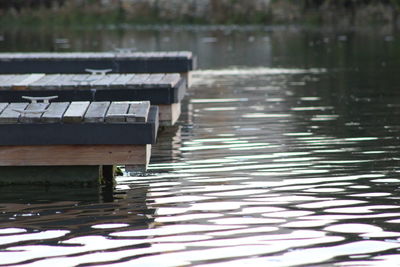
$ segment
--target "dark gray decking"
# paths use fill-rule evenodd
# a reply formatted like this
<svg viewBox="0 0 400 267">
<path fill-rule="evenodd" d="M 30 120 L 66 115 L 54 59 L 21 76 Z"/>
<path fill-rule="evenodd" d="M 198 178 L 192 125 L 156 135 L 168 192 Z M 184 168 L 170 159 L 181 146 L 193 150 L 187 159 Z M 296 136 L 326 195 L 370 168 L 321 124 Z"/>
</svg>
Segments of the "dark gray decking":
<svg viewBox="0 0 400 267">
<path fill-rule="evenodd" d="M 186 51 L 170 52 L 135 52 L 123 51 L 121 52 L 91 52 L 59 53 L 0 53 L 0 73 L 6 74 L 19 73 L 31 73 L 35 72 L 50 73 L 84 73 L 86 68 L 99 69 L 111 69 L 112 72 L 121 73 L 186 73 L 196 68 L 196 59 L 191 52 Z"/>
<path fill-rule="evenodd" d="M 0 103 L 0 146 L 9 145 L 15 146 L 34 145 L 139 145 L 155 143 L 158 129 L 158 106 L 150 106 L 149 101 L 137 102 L 89 102 L 85 101 L 75 102 L 59 102 L 47 103 L 34 101 L 30 103 Z"/>
<path fill-rule="evenodd" d="M 0 74 L 0 102 L 20 102 L 22 96 L 34 96 L 38 97 L 58 95 L 57 102 L 69 101 L 143 101 L 147 100 L 156 105 L 179 103 L 183 98 L 186 91 L 186 80 L 178 74 L 122 74 L 112 73 L 103 75 L 83 74 L 46 74 L 37 73 L 33 74 Z"/>
</svg>

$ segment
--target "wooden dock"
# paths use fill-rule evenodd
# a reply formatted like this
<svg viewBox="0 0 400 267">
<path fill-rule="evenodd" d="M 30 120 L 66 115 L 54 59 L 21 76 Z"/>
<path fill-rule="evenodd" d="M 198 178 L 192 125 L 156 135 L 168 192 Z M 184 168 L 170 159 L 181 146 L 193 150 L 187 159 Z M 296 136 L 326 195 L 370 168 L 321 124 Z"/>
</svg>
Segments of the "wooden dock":
<svg viewBox="0 0 400 267">
<path fill-rule="evenodd" d="M 46 74 L 42 73 L 28 74 L 0 74 L 0 102 L 20 102 L 23 96 L 39 97 L 50 96 L 55 96 L 59 97 L 55 101 L 61 102 L 72 101 L 150 101 L 152 105 L 158 105 L 160 113 L 160 125 L 173 125 L 177 120 L 180 114 L 180 103 L 184 96 L 187 88 L 185 80 L 178 74 L 169 73 L 161 74 L 131 74 L 108 73 L 100 71 L 98 75 L 93 69 L 94 74 Z"/>
<path fill-rule="evenodd" d="M 31 73 L 37 72 L 46 73 L 85 73 L 85 69 L 109 69 L 113 72 L 118 73 L 179 73 L 188 78 L 188 73 L 196 68 L 197 63 L 196 58 L 191 52 L 187 51 L 151 52 L 132 52 L 124 49 L 113 52 L 72 52 L 56 53 L 52 52 L 32 53 L 0 53 L 0 73 L 6 74 Z"/>
<path fill-rule="evenodd" d="M 48 98 L 41 99 L 31 98 L 31 103 L 22 102 L 16 103 L 0 103 L 0 167 L 0 171 L 6 173 L 15 166 L 23 166 L 27 169 L 25 179 L 20 177 L 24 173 L 23 168 L 13 169 L 12 173 L 18 172 L 18 181 L 32 182 L 37 182 L 38 177 L 49 177 L 49 175 L 36 175 L 32 181 L 32 165 L 46 171 L 46 166 L 55 167 L 80 166 L 79 170 L 87 171 L 87 167 L 93 166 L 94 168 L 91 175 L 86 175 L 91 182 L 95 179 L 99 179 L 99 169 L 103 166 L 123 165 L 147 167 L 151 153 L 151 145 L 155 143 L 158 129 L 158 106 L 151 106 L 149 101 L 135 102 L 131 101 L 117 102 L 104 101 L 98 102 L 80 101 L 72 102 L 54 102 L 50 103 Z M 63 182 L 84 182 L 79 174 L 71 172 L 71 168 L 67 168 L 69 176 Z M 0 178 L 0 183 L 13 183 L 13 175 L 4 175 L 10 179 L 5 181 L 3 174 Z M 54 173 L 55 177 L 60 173 Z"/>
</svg>

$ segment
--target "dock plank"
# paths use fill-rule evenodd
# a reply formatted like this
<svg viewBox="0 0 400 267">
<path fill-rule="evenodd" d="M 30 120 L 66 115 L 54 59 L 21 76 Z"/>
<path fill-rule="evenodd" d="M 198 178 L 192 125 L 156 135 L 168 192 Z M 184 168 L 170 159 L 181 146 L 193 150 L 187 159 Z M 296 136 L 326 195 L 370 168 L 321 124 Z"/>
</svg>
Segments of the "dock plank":
<svg viewBox="0 0 400 267">
<path fill-rule="evenodd" d="M 24 74 L 20 75 L 16 74 L 10 74 L 12 75 L 7 75 L 9 76 L 1 85 L 2 88 L 11 88 L 14 84 L 19 82 L 25 79 L 30 75 L 28 74 Z"/>
<path fill-rule="evenodd" d="M 126 117 L 129 107 L 129 102 L 112 102 L 111 105 L 110 105 L 105 118 L 105 122 L 111 123 L 126 122 L 127 115 Z"/>
<path fill-rule="evenodd" d="M 19 118 L 19 122 L 24 123 L 29 123 L 40 122 L 41 120 L 41 118 L 44 112 L 41 111 L 45 111 L 49 104 L 47 103 L 30 103 L 25 109 L 26 113 L 21 113 L 20 117 Z"/>
<path fill-rule="evenodd" d="M 57 81 L 60 77 L 62 75 L 58 74 L 47 74 L 41 79 L 34 82 L 30 84 L 29 89 L 34 90 L 40 90 L 47 86 L 48 84 L 52 84 Z"/>
<path fill-rule="evenodd" d="M 28 103 L 10 103 L 2 112 L 0 115 L 0 123 L 5 123 L 3 124 L 12 123 L 17 123 L 21 114 L 19 112 L 15 111 L 15 109 L 20 110 L 24 110 L 28 105 Z"/>
<path fill-rule="evenodd" d="M 35 82 L 43 78 L 46 75 L 43 73 L 39 73 L 35 74 L 30 74 L 29 76 L 22 80 L 13 84 L 12 87 L 15 90 L 24 90 L 28 88 L 30 84 Z"/>
<path fill-rule="evenodd" d="M 1 115 L 1 111 L 2 113 L 3 111 L 8 105 L 8 103 L 6 103 L 2 102 L 1 104 L 0 102 L 0 113 Z"/>
<path fill-rule="evenodd" d="M 110 102 L 106 101 L 102 102 L 92 102 L 89 107 L 84 117 L 84 121 L 87 122 L 104 122 L 104 119 L 108 109 L 110 105 Z"/>
<path fill-rule="evenodd" d="M 161 79 L 159 83 L 161 87 L 162 86 L 175 87 L 179 82 L 181 79 L 181 78 L 179 74 L 165 74 L 165 76 Z"/>
<path fill-rule="evenodd" d="M 46 112 L 42 115 L 41 120 L 43 122 L 48 123 L 52 123 L 59 122 L 62 120 L 63 116 L 67 109 L 69 105 L 69 102 L 54 102 L 49 105 Z"/>
<path fill-rule="evenodd" d="M 64 76 L 66 76 L 61 87 L 63 89 L 73 89 L 78 87 L 81 88 L 87 86 L 89 86 L 90 87 L 93 82 L 97 80 L 97 78 L 95 77 L 91 77 L 94 75 L 86 74 L 77 74 L 75 75 L 67 74 Z"/>
<path fill-rule="evenodd" d="M 0 85 L 3 85 L 6 84 L 11 78 L 12 80 L 12 76 L 14 75 L 6 75 L 8 74 L 4 75 L 5 74 L 1 75 L 0 76 Z"/>
<path fill-rule="evenodd" d="M 127 122 L 147 122 L 148 115 L 150 108 L 150 102 L 148 101 L 142 101 L 140 102 L 132 102 L 129 107 L 128 114 L 134 115 L 134 117 L 127 117 Z"/>
<path fill-rule="evenodd" d="M 160 82 L 163 78 L 166 75 L 164 74 L 151 74 L 147 79 L 142 82 L 142 86 L 146 88 L 151 87 L 160 87 Z"/>
<path fill-rule="evenodd" d="M 58 89 L 63 88 L 64 84 L 69 81 L 71 80 L 71 76 L 76 76 L 74 75 L 61 74 L 61 75 L 56 78 L 57 79 L 52 79 L 48 81 L 47 82 L 42 89 Z"/>
<path fill-rule="evenodd" d="M 82 122 L 85 114 L 89 106 L 90 102 L 88 101 L 79 101 L 75 102 L 71 102 L 62 119 L 63 122 L 70 123 Z"/>
<path fill-rule="evenodd" d="M 121 88 L 122 86 L 126 86 L 128 82 L 134 78 L 135 74 L 121 74 L 110 84 L 110 88 Z"/>
<path fill-rule="evenodd" d="M 117 74 L 113 73 L 114 74 L 101 75 L 97 75 L 99 79 L 93 82 L 92 85 L 95 86 L 108 88 L 120 75 L 121 74 Z"/>
<path fill-rule="evenodd" d="M 150 74 L 137 74 L 133 76 L 132 79 L 127 82 L 127 84 L 126 88 L 129 89 L 135 88 L 139 88 L 143 87 L 143 82 L 149 78 Z"/>
</svg>

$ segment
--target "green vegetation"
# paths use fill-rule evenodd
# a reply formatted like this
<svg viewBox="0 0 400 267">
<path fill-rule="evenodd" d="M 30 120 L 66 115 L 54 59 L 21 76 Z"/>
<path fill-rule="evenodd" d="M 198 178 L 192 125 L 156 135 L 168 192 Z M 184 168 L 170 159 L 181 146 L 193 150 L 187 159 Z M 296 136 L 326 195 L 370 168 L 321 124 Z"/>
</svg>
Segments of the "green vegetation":
<svg viewBox="0 0 400 267">
<path fill-rule="evenodd" d="M 234 0 L 189 0 L 173 1 L 163 0 L 153 1 L 131 0 L 116 0 L 110 1 L 90 0 L 0 0 L 0 26 L 7 27 L 14 25 L 33 26 L 41 25 L 46 26 L 71 26 L 130 23 L 141 24 L 158 24 L 162 23 L 185 24 L 260 24 L 283 23 L 330 24 L 358 25 L 390 23 L 396 25 L 400 9 L 400 0 L 270 0 L 248 0 L 244 1 Z"/>
</svg>

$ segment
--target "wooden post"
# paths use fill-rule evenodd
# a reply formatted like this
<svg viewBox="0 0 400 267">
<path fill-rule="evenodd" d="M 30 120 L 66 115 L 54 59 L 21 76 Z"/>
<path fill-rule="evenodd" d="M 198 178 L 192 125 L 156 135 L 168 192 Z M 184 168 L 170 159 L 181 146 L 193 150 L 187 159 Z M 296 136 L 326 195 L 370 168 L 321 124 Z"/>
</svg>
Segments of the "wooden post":
<svg viewBox="0 0 400 267">
<path fill-rule="evenodd" d="M 158 105 L 159 107 L 159 121 L 161 126 L 171 126 L 175 124 L 179 117 L 181 113 L 181 103 L 172 103 L 174 104 L 166 105 Z"/>
<path fill-rule="evenodd" d="M 191 73 L 189 72 L 182 72 L 184 73 L 180 73 L 181 77 L 183 77 L 186 81 L 187 88 L 189 88 L 191 85 Z"/>
</svg>

